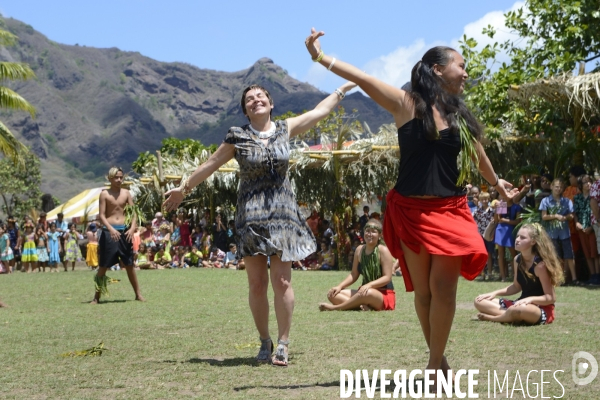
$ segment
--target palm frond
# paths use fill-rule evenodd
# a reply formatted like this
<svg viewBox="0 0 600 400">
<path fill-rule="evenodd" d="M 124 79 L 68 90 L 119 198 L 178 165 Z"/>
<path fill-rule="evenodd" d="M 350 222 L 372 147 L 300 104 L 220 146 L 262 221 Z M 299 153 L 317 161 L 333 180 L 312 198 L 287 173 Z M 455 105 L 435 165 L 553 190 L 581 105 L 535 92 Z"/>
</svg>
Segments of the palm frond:
<svg viewBox="0 0 600 400">
<path fill-rule="evenodd" d="M 84 227 L 84 229 L 87 228 L 88 223 L 90 218 L 90 215 L 92 208 L 96 202 L 96 201 L 93 200 L 86 203 L 83 212 L 82 223 Z"/>
<path fill-rule="evenodd" d="M 36 110 L 30 103 L 18 94 L 10 89 L 2 86 L 0 86 L 0 108 L 4 108 L 21 110 L 28 111 L 32 117 L 35 117 Z"/>
<path fill-rule="evenodd" d="M 143 225 L 146 220 L 145 214 L 139 206 L 135 204 L 131 205 L 126 205 L 124 210 L 125 212 L 125 225 L 127 226 L 131 225 L 132 221 L 135 219 L 138 226 Z"/>
<path fill-rule="evenodd" d="M 16 164 L 24 166 L 24 155 L 29 152 L 28 148 L 18 141 L 6 126 L 0 121 L 0 152 L 10 159 Z"/>
<path fill-rule="evenodd" d="M 39 220 L 39 213 L 35 208 L 31 208 L 31 209 L 28 215 L 30 216 L 36 225 L 37 225 L 37 221 Z"/>
<path fill-rule="evenodd" d="M 0 62 L 0 80 L 25 80 L 33 78 L 36 76 L 33 70 L 26 63 L 4 62 Z"/>
<path fill-rule="evenodd" d="M 0 45 L 6 46 L 10 46 L 15 45 L 18 39 L 19 38 L 15 35 L 5 30 L 0 29 Z"/>
<path fill-rule="evenodd" d="M 479 165 L 479 157 L 475 145 L 476 140 L 471 133 L 464 118 L 458 115 L 459 128 L 461 143 L 461 151 L 459 156 L 460 162 L 460 170 L 457 185 L 462 186 L 466 182 L 470 182 L 473 175 L 472 164 Z"/>
</svg>

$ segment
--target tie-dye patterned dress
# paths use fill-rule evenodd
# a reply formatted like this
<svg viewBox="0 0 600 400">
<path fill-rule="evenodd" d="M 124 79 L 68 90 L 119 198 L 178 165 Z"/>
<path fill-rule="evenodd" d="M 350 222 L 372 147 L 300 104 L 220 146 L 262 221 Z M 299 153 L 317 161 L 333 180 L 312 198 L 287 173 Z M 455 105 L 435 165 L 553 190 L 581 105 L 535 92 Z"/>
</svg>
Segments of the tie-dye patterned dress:
<svg viewBox="0 0 600 400">
<path fill-rule="evenodd" d="M 315 239 L 298 207 L 288 176 L 289 156 L 289 135 L 286 121 L 276 121 L 276 130 L 266 146 L 250 128 L 249 125 L 231 128 L 225 138 L 224 142 L 235 146 L 235 156 L 240 168 L 240 178 L 235 222 L 237 234 L 238 257 L 257 255 L 278 255 L 282 261 L 300 261 L 316 251 Z"/>
</svg>

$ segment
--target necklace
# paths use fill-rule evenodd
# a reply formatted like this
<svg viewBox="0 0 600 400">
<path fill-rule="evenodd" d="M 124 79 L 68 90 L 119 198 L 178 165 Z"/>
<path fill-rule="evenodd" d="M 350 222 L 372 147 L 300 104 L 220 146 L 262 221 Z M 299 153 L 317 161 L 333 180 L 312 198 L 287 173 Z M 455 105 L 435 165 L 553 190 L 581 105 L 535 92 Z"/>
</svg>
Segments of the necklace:
<svg viewBox="0 0 600 400">
<path fill-rule="evenodd" d="M 268 139 L 274 135 L 276 128 L 275 124 L 271 120 L 271 126 L 267 131 L 263 132 L 257 131 L 257 130 L 253 128 L 251 124 L 249 126 L 253 133 L 259 137 L 261 139 Z"/>
</svg>

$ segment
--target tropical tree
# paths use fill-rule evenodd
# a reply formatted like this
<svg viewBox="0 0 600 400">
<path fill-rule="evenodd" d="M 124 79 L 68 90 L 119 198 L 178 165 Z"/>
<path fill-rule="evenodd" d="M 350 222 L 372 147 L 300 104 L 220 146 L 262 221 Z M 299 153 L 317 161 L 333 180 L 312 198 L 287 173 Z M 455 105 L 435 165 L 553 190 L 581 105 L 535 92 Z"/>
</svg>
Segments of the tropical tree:
<svg viewBox="0 0 600 400">
<path fill-rule="evenodd" d="M 40 189 L 41 183 L 41 172 L 39 159 L 33 152 L 28 152 L 20 155 L 26 168 L 14 163 L 8 158 L 0 159 L 0 198 L 2 201 L 1 208 L 4 214 L 8 215 L 12 215 L 19 219 L 41 208 L 43 194 Z"/>
<path fill-rule="evenodd" d="M 546 168 L 556 175 L 563 173 L 571 164 L 596 163 L 589 156 L 595 153 L 589 147 L 598 145 L 592 132 L 592 127 L 599 124 L 597 113 L 589 113 L 584 117 L 563 112 L 567 107 L 557 107 L 557 103 L 535 97 L 526 102 L 509 101 L 508 93 L 511 88 L 563 74 L 572 74 L 579 64 L 579 74 L 585 73 L 585 64 L 600 57 L 600 33 L 597 28 L 600 23 L 600 0 L 558 1 L 528 0 L 522 8 L 505 14 L 505 25 L 515 33 L 515 39 L 490 44 L 480 49 L 474 38 L 462 37 L 461 46 L 463 54 L 468 61 L 468 72 L 472 83 L 465 92 L 467 101 L 487 127 L 487 137 L 493 142 L 487 151 L 495 164 L 510 177 L 542 168 Z M 497 30 L 489 26 L 482 32 L 493 39 Z M 509 63 L 498 61 L 501 54 L 506 54 L 510 59 Z M 588 147 L 585 159 L 583 150 Z"/>
<path fill-rule="evenodd" d="M 27 148 L 17 140 L 7 127 L 0 121 L 0 152 L 15 162 L 23 163 L 23 154 L 28 152 Z M 35 108 L 17 93 L 5 86 L 0 85 L 0 108 L 22 110 L 29 112 L 32 117 L 35 117 Z M 25 80 L 36 77 L 33 71 L 26 63 L 0 62 L 0 82 L 11 80 Z M 0 46 L 11 46 L 16 44 L 18 37 L 4 30 L 0 29 Z"/>
</svg>

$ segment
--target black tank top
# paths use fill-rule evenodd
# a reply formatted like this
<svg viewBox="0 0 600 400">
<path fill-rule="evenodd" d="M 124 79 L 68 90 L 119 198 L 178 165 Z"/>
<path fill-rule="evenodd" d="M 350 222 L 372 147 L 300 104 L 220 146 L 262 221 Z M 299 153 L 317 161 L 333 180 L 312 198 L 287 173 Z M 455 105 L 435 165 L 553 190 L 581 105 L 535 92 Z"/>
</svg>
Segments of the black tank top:
<svg viewBox="0 0 600 400">
<path fill-rule="evenodd" d="M 533 276 L 530 279 L 522 270 L 519 265 L 522 261 L 522 257 L 520 253 L 517 258 L 517 264 L 518 268 L 517 277 L 517 281 L 522 289 L 522 293 L 518 300 L 529 297 L 536 296 L 540 296 L 544 295 L 543 287 L 539 279 L 534 272 L 535 266 L 541 261 L 542 261 L 540 257 L 536 256 L 535 255 L 533 263 L 528 272 Z"/>
<path fill-rule="evenodd" d="M 466 194 L 466 189 L 456 185 L 459 174 L 457 164 L 457 158 L 461 149 L 460 135 L 450 133 L 449 129 L 440 130 L 440 138 L 432 141 L 428 140 L 424 131 L 422 119 L 414 118 L 398 129 L 398 140 L 400 148 L 400 162 L 399 173 L 395 189 L 400 194 L 404 196 L 421 195 L 429 195 L 442 197 L 461 196 Z"/>
</svg>

